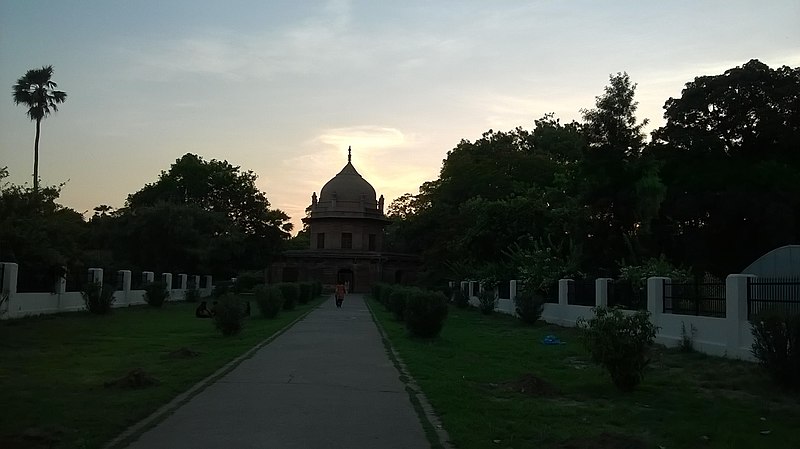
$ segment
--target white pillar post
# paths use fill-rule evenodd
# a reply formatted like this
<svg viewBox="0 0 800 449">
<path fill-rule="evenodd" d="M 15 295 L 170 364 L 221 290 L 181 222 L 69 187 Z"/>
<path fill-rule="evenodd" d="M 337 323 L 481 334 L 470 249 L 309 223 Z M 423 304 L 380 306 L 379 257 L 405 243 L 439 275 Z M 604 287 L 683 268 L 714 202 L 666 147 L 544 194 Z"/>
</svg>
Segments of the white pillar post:
<svg viewBox="0 0 800 449">
<path fill-rule="evenodd" d="M 647 279 L 647 309 L 651 314 L 651 321 L 658 325 L 658 316 L 664 313 L 664 298 L 665 288 L 669 289 L 669 286 L 665 287 L 671 280 L 669 277 L 651 277 Z"/>
<path fill-rule="evenodd" d="M 742 339 L 740 333 L 741 327 L 750 328 L 747 324 L 748 320 L 748 279 L 757 277 L 750 274 L 732 274 L 727 276 L 726 281 L 726 314 L 725 323 L 728 349 L 733 351 L 737 357 L 742 344 Z"/>
<path fill-rule="evenodd" d="M 517 280 L 510 280 L 509 283 L 509 294 L 513 309 L 513 307 L 515 303 L 515 299 L 517 295 Z"/>
<path fill-rule="evenodd" d="M 142 281 L 144 285 L 149 284 L 154 282 L 154 272 L 147 271 L 143 271 L 145 272 L 142 272 Z"/>
<path fill-rule="evenodd" d="M 0 303 L 0 318 L 8 315 L 10 310 L 12 310 L 10 305 L 17 292 L 18 272 L 18 264 L 14 263 L 0 263 L 2 270 L 0 296 L 5 299 Z"/>
<path fill-rule="evenodd" d="M 469 281 L 468 294 L 469 292 L 468 296 L 470 299 L 474 296 L 475 296 L 474 288 L 475 286 L 475 282 L 473 281 Z"/>
<path fill-rule="evenodd" d="M 103 268 L 88 268 L 88 282 L 93 283 L 98 283 L 102 288 L 103 282 Z"/>
<path fill-rule="evenodd" d="M 122 280 L 121 290 L 127 293 L 131 288 L 131 270 L 119 270 L 118 273 Z"/>
<path fill-rule="evenodd" d="M 213 289 L 213 280 L 212 275 L 205 275 L 205 283 L 206 289 Z"/>
<path fill-rule="evenodd" d="M 574 281 L 571 279 L 561 279 L 558 281 L 559 289 L 558 304 L 563 306 L 568 304 L 568 293 L 571 285 Z"/>
<path fill-rule="evenodd" d="M 188 275 L 186 274 L 179 274 L 180 283 L 181 287 L 179 287 L 183 290 L 185 290 L 187 289 L 188 279 Z"/>
<path fill-rule="evenodd" d="M 595 282 L 595 292 L 596 296 L 595 301 L 597 307 L 608 307 L 608 290 L 609 284 L 613 280 L 610 278 L 598 278 Z"/>
<path fill-rule="evenodd" d="M 199 289 L 200 287 L 200 277 L 199 275 L 196 275 L 192 276 L 191 288 L 194 289 Z"/>
<path fill-rule="evenodd" d="M 54 290 L 53 290 L 55 294 L 62 294 L 66 292 L 66 278 L 67 274 L 66 271 L 66 267 L 62 267 L 61 274 L 57 275 L 56 279 L 54 281 Z"/>
<path fill-rule="evenodd" d="M 162 273 L 161 276 L 162 281 L 166 286 L 166 288 L 168 291 L 172 289 L 172 273 Z"/>
</svg>

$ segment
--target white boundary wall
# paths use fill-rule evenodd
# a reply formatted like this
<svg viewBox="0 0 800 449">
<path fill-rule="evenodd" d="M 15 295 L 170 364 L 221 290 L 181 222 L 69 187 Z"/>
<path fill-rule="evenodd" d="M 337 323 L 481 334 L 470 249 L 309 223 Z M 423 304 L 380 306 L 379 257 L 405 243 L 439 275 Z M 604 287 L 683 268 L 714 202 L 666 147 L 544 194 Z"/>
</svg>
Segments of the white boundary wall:
<svg viewBox="0 0 800 449">
<path fill-rule="evenodd" d="M 707 354 L 751 361 L 755 360 L 751 352 L 753 340 L 750 323 L 747 318 L 747 279 L 756 277 L 752 275 L 732 274 L 726 278 L 726 318 L 721 318 L 663 313 L 664 284 L 669 282 L 669 278 L 659 277 L 649 278 L 647 284 L 647 309 L 651 314 L 651 320 L 659 329 L 655 341 L 668 347 L 680 345 L 684 332 L 689 336 L 695 330 L 693 345 L 696 350 Z M 593 315 L 592 307 L 567 304 L 568 285 L 573 280 L 563 279 L 559 281 L 558 303 L 545 303 L 542 318 L 549 323 L 567 327 L 575 327 L 579 318 L 590 319 Z M 514 300 L 517 289 L 517 281 L 512 280 L 509 290 L 512 298 L 498 298 L 495 311 L 516 316 Z M 610 279 L 596 279 L 595 306 L 607 306 L 607 286 Z M 477 283 L 468 281 L 460 282 L 462 288 L 469 287 L 470 304 L 476 307 L 479 303 Z M 626 309 L 625 313 L 635 313 Z"/>
<path fill-rule="evenodd" d="M 81 292 L 65 292 L 63 286 L 66 280 L 62 279 L 57 282 L 53 292 L 37 293 L 17 293 L 17 281 L 18 265 L 13 263 L 2 263 L 3 278 L 0 283 L 1 288 L 0 293 L 0 319 L 13 319 L 29 316 L 86 310 Z M 122 289 L 114 291 L 114 301 L 112 307 L 116 308 L 146 304 L 144 290 L 131 290 L 131 272 L 127 270 L 121 270 L 119 274 L 122 280 Z M 169 301 L 182 301 L 185 297 L 186 285 L 184 281 L 181 289 L 170 289 Z M 213 287 L 211 276 L 205 276 L 206 287 L 199 289 L 201 296 L 207 296 L 211 294 Z M 102 283 L 102 269 L 91 268 L 88 273 L 91 278 Z M 161 279 L 171 286 L 172 274 L 163 272 Z M 148 280 L 154 279 L 154 272 L 144 272 L 143 276 Z M 195 280 L 199 282 L 200 276 L 195 276 Z"/>
</svg>

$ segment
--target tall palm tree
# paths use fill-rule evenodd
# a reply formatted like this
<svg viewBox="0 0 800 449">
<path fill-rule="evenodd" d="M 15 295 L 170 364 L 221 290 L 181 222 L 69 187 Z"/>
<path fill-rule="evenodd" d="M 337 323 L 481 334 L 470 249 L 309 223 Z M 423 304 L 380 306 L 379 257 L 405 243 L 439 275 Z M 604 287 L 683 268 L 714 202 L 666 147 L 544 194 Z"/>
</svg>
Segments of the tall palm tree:
<svg viewBox="0 0 800 449">
<path fill-rule="evenodd" d="M 51 78 L 53 74 L 53 66 L 44 66 L 40 69 L 30 69 L 23 77 L 19 78 L 13 88 L 13 100 L 16 105 L 23 104 L 28 107 L 27 115 L 36 122 L 36 128 L 34 152 L 34 168 L 33 179 L 34 193 L 38 193 L 39 182 L 38 169 L 40 131 L 41 121 L 53 111 L 57 111 L 57 105 L 65 101 L 67 93 L 55 90 L 57 85 Z"/>
</svg>

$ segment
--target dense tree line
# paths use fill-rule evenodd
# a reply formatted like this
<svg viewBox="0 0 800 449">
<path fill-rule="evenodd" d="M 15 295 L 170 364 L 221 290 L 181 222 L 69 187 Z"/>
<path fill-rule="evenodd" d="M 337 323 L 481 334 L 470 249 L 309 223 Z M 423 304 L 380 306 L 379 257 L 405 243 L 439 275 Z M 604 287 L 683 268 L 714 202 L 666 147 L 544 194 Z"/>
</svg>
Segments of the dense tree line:
<svg viewBox="0 0 800 449">
<path fill-rule="evenodd" d="M 194 154 L 186 154 L 178 160 L 154 182 L 129 195 L 124 207 L 117 210 L 103 204 L 95 208 L 94 215 L 86 221 L 80 213 L 57 204 L 61 186 L 43 187 L 37 192 L 32 188 L 1 182 L 8 174 L 6 169 L 0 170 L 0 260 L 16 262 L 20 265 L 20 283 L 22 288 L 40 288 L 48 286 L 66 268 L 72 278 L 84 278 L 88 267 L 102 267 L 108 270 L 127 269 L 138 271 L 202 273 L 228 277 L 243 269 L 263 269 L 287 242 L 292 226 L 286 213 L 271 207 L 265 195 L 255 185 L 256 175 L 224 161 L 206 160 Z"/>
<path fill-rule="evenodd" d="M 417 195 L 405 194 L 390 204 L 389 240 L 395 250 L 423 253 L 429 279 L 454 278 L 463 276 L 502 277 L 526 276 L 520 270 L 539 270 L 555 276 L 570 274 L 615 275 L 621 266 L 639 264 L 649 258 L 663 257 L 700 275 L 737 273 L 762 254 L 781 245 L 800 242 L 800 68 L 781 67 L 773 70 L 756 59 L 719 75 L 699 77 L 686 84 L 680 98 L 670 98 L 664 105 L 666 124 L 653 131 L 649 142 L 643 130 L 647 122 L 636 119 L 635 86 L 625 72 L 614 75 L 592 109 L 583 110 L 581 122 L 562 123 L 552 113 L 534 122 L 533 130 L 518 128 L 504 132 L 489 130 L 474 142 L 463 140 L 445 157 L 438 179 L 422 184 Z"/>
</svg>

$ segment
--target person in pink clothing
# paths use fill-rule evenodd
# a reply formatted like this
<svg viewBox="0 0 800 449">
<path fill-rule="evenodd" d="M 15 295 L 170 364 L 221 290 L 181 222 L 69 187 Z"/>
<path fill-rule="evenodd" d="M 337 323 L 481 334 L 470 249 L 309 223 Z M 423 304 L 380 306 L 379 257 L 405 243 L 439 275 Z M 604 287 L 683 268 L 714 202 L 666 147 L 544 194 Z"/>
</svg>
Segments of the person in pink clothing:
<svg viewBox="0 0 800 449">
<path fill-rule="evenodd" d="M 341 308 L 346 293 L 346 289 L 344 284 L 340 283 L 338 283 L 335 288 L 335 296 L 336 304 L 337 308 Z"/>
</svg>

